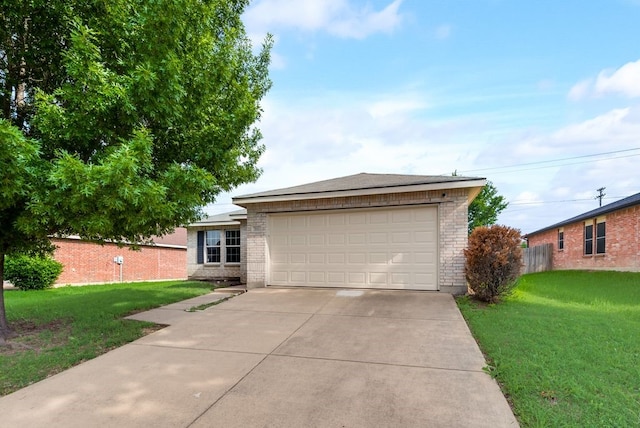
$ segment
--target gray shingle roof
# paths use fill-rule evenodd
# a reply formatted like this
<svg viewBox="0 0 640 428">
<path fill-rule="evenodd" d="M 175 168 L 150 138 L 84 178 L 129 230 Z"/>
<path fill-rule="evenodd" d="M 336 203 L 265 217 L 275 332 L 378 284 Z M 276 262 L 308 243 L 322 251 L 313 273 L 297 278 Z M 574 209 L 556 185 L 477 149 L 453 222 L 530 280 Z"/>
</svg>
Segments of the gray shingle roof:
<svg viewBox="0 0 640 428">
<path fill-rule="evenodd" d="M 199 226 L 203 226 L 213 224 L 218 224 L 233 223 L 238 221 L 238 218 L 246 217 L 247 209 L 240 209 L 210 216 L 209 216 L 200 220 L 189 225 L 190 227 Z"/>
<path fill-rule="evenodd" d="M 301 195 L 313 193 L 375 189 L 393 187 L 411 186 L 425 184 L 433 184 L 485 180 L 482 178 L 472 177 L 450 176 L 412 175 L 388 174 L 379 174 L 362 173 L 354 175 L 347 176 L 296 186 L 239 196 L 233 199 L 239 199 L 291 195 Z"/>
<path fill-rule="evenodd" d="M 544 232 L 556 228 L 577 222 L 604 215 L 608 213 L 640 204 L 640 193 L 637 193 L 628 197 L 576 216 L 527 234 L 529 236 Z"/>
</svg>

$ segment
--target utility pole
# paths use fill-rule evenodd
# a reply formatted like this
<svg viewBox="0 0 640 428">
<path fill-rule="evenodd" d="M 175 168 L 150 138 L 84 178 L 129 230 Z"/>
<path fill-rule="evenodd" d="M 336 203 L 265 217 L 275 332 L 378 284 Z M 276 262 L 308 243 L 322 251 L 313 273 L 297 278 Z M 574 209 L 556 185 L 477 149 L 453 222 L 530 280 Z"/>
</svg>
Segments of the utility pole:
<svg viewBox="0 0 640 428">
<path fill-rule="evenodd" d="M 602 187 L 598 189 L 595 190 L 599 193 L 598 194 L 594 199 L 598 199 L 599 201 L 599 205 L 601 208 L 602 204 L 602 201 L 603 197 L 607 194 L 603 192 L 606 188 L 607 187 Z"/>
</svg>

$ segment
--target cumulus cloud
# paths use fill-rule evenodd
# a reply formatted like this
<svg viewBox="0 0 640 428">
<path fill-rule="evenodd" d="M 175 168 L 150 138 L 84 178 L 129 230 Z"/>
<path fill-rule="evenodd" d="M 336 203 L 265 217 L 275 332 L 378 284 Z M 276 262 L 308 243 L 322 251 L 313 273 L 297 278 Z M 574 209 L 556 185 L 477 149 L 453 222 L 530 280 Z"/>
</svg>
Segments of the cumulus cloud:
<svg viewBox="0 0 640 428">
<path fill-rule="evenodd" d="M 569 92 L 568 97 L 573 100 L 578 100 L 590 97 L 597 97 L 612 94 L 621 95 L 630 98 L 635 98 L 640 97 L 640 60 L 628 63 L 615 70 L 604 70 L 599 73 L 596 78 L 591 78 L 583 80 L 574 85 Z"/>
<path fill-rule="evenodd" d="M 244 18 L 248 31 L 262 34 L 282 28 L 291 28 L 308 32 L 324 31 L 337 37 L 362 39 L 376 33 L 391 33 L 402 23 L 402 17 L 399 12 L 399 8 L 403 0 L 394 0 L 381 10 L 375 10 L 369 5 L 358 7 L 348 0 L 259 0 L 246 11 Z"/>
</svg>

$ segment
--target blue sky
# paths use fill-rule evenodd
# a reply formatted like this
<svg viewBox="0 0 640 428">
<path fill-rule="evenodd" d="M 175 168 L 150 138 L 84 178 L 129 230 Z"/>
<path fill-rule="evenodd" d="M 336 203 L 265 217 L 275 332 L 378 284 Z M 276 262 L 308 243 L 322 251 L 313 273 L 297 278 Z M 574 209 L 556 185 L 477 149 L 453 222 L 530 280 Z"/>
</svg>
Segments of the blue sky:
<svg viewBox="0 0 640 428">
<path fill-rule="evenodd" d="M 260 125 L 266 150 L 260 162 L 264 172 L 258 181 L 222 195 L 208 213 L 232 210 L 230 197 L 364 172 L 433 175 L 452 173 L 489 178 L 510 203 L 498 222 L 529 232 L 597 207 L 596 188 L 606 187 L 605 204 L 640 191 L 640 77 L 640 0 L 538 1 L 497 0 L 254 0 L 243 16 L 247 31 L 256 44 L 269 32 L 276 38 L 271 69 L 273 88 L 263 102 L 264 113 Z"/>
</svg>

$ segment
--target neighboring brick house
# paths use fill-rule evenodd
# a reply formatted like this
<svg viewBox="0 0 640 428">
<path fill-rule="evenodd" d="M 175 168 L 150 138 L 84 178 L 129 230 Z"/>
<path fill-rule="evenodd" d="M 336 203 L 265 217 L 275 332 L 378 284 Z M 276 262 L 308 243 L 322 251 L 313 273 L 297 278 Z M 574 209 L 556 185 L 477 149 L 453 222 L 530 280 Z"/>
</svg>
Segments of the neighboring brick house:
<svg viewBox="0 0 640 428">
<path fill-rule="evenodd" d="M 468 204 L 474 199 L 486 183 L 486 179 L 454 176 L 425 176 L 363 173 L 304 185 L 236 197 L 232 201 L 246 210 L 210 217 L 188 227 L 188 273 L 190 278 L 237 278 L 251 288 L 269 286 L 331 287 L 436 290 L 458 294 L 466 293 L 463 251 L 467 243 Z"/>
<path fill-rule="evenodd" d="M 640 193 L 639 193 L 552 225 L 526 235 L 529 247 L 545 244 L 553 244 L 553 269 L 590 269 L 640 271 Z"/>
<path fill-rule="evenodd" d="M 138 250 L 133 250 L 128 246 L 119 247 L 115 244 L 109 243 L 102 245 L 82 240 L 77 237 L 59 238 L 52 239 L 52 243 L 57 247 L 54 253 L 54 258 L 63 264 L 64 270 L 56 282 L 57 285 L 72 284 L 82 284 L 141 281 L 187 279 L 186 266 L 186 228 L 177 228 L 174 233 L 163 237 L 154 238 L 155 245 L 141 245 Z M 115 261 L 118 256 L 123 256 L 121 265 Z"/>
</svg>

